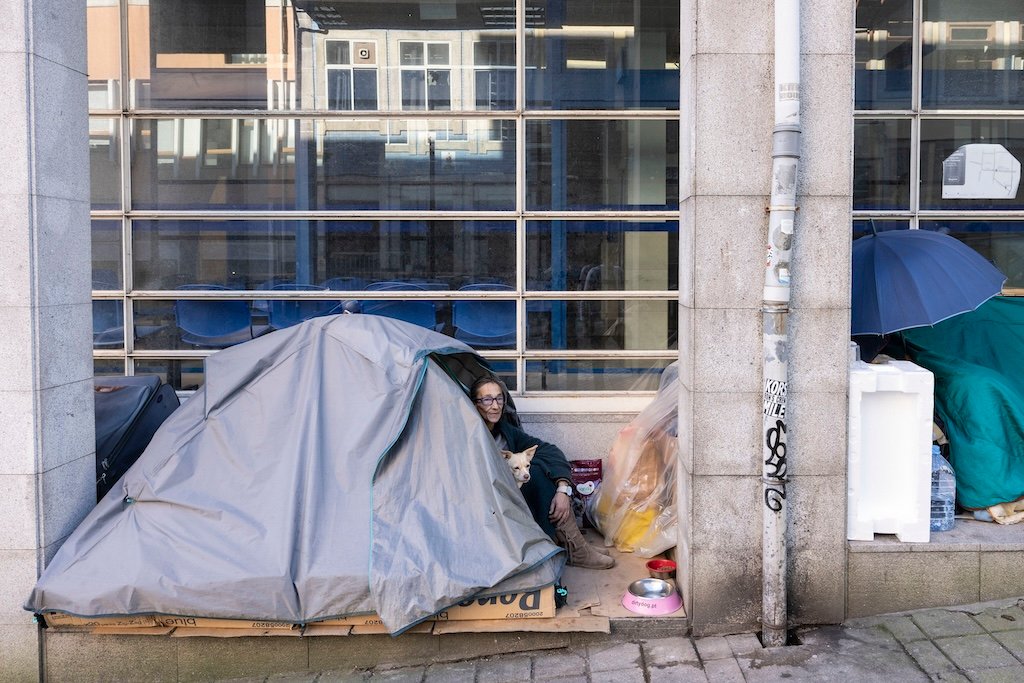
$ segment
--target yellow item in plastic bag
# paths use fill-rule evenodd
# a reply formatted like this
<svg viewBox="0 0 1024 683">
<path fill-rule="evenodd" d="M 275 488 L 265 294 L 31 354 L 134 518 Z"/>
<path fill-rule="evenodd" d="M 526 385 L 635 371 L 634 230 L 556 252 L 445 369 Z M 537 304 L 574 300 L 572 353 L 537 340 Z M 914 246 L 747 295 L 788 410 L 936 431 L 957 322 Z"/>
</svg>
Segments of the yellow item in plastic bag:
<svg viewBox="0 0 1024 683">
<path fill-rule="evenodd" d="M 650 530 L 651 523 L 654 518 L 654 511 L 639 512 L 635 511 L 627 511 L 622 520 L 615 536 L 614 541 L 616 546 L 628 547 L 631 551 L 635 549 Z"/>
<path fill-rule="evenodd" d="M 588 501 L 587 516 L 604 537 L 621 552 L 634 552 L 644 557 L 653 557 L 674 546 L 677 534 L 677 521 L 675 501 L 675 472 L 678 449 L 677 441 L 678 385 L 676 364 L 672 363 L 663 373 L 660 388 L 655 400 L 628 425 L 620 431 L 605 462 L 602 482 Z"/>
</svg>

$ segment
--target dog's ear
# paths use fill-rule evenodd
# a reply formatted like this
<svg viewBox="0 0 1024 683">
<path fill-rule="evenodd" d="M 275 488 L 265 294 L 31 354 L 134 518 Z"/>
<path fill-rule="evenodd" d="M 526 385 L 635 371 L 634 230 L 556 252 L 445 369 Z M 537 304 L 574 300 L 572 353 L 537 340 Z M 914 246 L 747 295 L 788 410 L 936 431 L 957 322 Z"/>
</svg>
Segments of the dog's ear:
<svg viewBox="0 0 1024 683">
<path fill-rule="evenodd" d="M 502 449 L 501 452 L 502 456 L 507 460 L 511 458 L 511 456 L 515 454 L 514 453 L 508 450 Z"/>
<path fill-rule="evenodd" d="M 523 451 L 523 455 L 529 460 L 532 460 L 539 445 L 535 445 Z"/>
</svg>

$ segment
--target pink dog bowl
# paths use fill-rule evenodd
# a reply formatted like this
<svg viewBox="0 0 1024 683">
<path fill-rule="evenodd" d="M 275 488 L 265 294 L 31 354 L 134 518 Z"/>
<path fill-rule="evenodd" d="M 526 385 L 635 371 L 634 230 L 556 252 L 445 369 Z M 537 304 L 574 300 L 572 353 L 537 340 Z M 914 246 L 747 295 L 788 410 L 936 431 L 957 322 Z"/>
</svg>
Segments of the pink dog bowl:
<svg viewBox="0 0 1024 683">
<path fill-rule="evenodd" d="M 664 615 L 673 613 L 679 609 L 682 603 L 681 598 L 674 585 L 669 581 L 656 578 L 644 578 L 635 581 L 630 584 L 622 599 L 622 604 L 627 610 L 641 615 L 654 616 Z"/>
</svg>

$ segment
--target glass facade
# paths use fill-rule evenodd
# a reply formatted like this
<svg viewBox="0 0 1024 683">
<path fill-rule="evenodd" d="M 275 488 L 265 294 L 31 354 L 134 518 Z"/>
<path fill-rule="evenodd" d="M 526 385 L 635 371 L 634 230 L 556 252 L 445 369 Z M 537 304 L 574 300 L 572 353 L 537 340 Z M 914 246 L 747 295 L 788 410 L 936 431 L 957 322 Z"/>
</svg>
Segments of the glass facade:
<svg viewBox="0 0 1024 683">
<path fill-rule="evenodd" d="M 898 228 L 941 230 L 957 237 L 984 255 L 1008 277 L 1004 294 L 1024 294 L 1024 279 L 1019 254 L 1024 254 L 1024 189 L 1021 182 L 1021 163 L 1024 159 L 1024 5 L 1018 0 L 983 0 L 967 3 L 950 0 L 864 0 L 856 4 L 856 106 L 854 168 L 854 238 L 868 231 L 871 220 L 878 230 Z"/>
<path fill-rule="evenodd" d="M 597 3 L 454 0 L 435 2 L 345 0 L 88 0 L 88 40 L 93 232 L 94 359 L 97 374 L 157 373 L 183 391 L 203 385 L 203 359 L 213 352 L 316 316 L 344 312 L 391 316 L 461 339 L 479 350 L 517 393 L 653 391 L 659 371 L 676 357 L 679 195 L 679 3 L 673 0 L 613 0 Z"/>
</svg>

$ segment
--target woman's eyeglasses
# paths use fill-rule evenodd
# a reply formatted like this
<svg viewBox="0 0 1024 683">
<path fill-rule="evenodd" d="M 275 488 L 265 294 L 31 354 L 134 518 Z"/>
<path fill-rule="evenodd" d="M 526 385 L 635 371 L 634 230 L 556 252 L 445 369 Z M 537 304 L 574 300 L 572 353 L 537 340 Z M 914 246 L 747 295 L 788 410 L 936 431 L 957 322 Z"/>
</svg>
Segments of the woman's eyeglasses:
<svg viewBox="0 0 1024 683">
<path fill-rule="evenodd" d="M 505 404 L 505 399 L 503 395 L 497 396 L 486 396 L 474 399 L 474 403 L 485 407 L 489 407 L 495 404 L 502 406 Z"/>
</svg>

